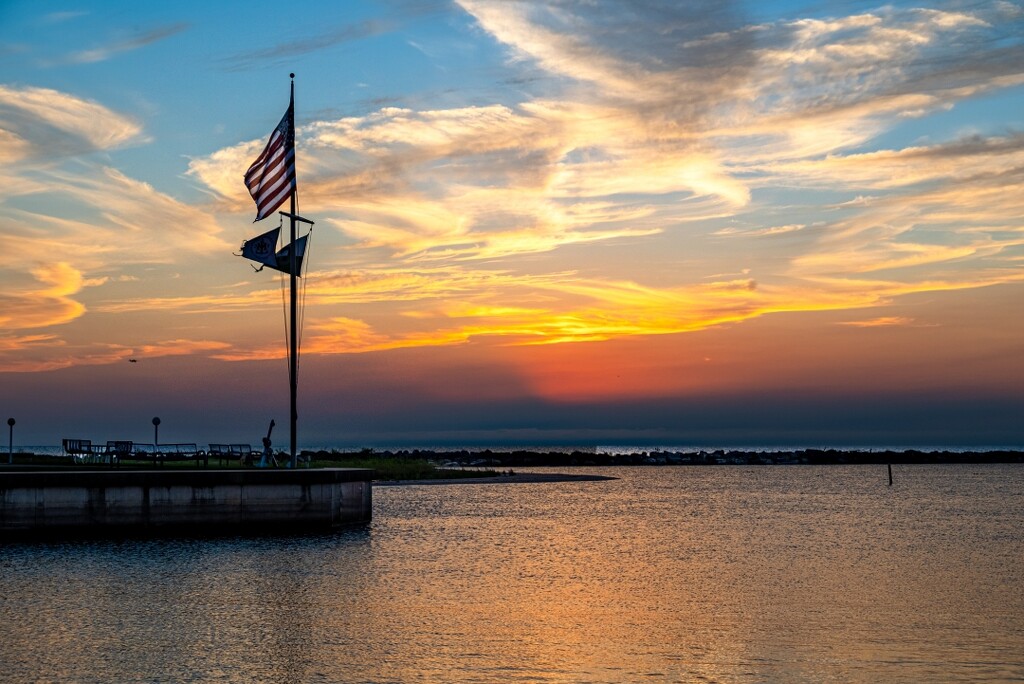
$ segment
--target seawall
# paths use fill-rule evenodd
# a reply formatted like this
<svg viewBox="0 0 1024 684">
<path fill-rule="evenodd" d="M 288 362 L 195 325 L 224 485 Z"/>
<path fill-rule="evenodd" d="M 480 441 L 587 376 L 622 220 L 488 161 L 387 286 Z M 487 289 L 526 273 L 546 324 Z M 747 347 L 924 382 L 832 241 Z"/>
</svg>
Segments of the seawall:
<svg viewBox="0 0 1024 684">
<path fill-rule="evenodd" d="M 268 531 L 316 532 L 370 522 L 372 512 L 372 469 L 322 469 L 73 471 L 0 472 L 0 536 L 16 536 L 40 534 L 157 534 L 181 531 L 203 534 L 256 533 Z"/>
</svg>

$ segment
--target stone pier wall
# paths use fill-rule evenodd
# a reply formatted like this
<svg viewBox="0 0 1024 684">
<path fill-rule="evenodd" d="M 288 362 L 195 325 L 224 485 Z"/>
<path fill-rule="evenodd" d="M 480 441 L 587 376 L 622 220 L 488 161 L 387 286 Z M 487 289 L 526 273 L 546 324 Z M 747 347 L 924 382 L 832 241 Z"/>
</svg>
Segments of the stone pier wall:
<svg viewBox="0 0 1024 684">
<path fill-rule="evenodd" d="M 96 533 L 140 532 L 145 533 L 187 529 L 200 533 L 273 530 L 316 531 L 368 523 L 372 513 L 372 471 L 360 469 L 174 470 L 135 471 L 45 471 L 0 473 L 0 534 L 43 532 Z"/>
</svg>

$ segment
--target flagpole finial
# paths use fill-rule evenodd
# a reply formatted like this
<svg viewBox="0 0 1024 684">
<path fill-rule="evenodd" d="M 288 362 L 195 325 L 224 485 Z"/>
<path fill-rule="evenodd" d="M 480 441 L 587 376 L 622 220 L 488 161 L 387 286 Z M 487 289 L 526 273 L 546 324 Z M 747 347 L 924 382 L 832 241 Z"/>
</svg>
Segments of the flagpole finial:
<svg viewBox="0 0 1024 684">
<path fill-rule="evenodd" d="M 295 78 L 295 74 L 294 73 L 290 73 L 289 75 L 291 79 L 293 79 Z"/>
</svg>

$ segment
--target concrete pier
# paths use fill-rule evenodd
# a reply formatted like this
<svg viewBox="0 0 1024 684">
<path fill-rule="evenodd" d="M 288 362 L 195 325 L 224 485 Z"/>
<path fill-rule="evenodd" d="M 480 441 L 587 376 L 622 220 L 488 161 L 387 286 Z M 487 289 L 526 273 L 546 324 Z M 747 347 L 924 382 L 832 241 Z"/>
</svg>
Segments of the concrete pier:
<svg viewBox="0 0 1024 684">
<path fill-rule="evenodd" d="M 161 534 L 181 531 L 201 534 L 322 531 L 370 522 L 372 511 L 371 469 L 328 469 L 75 471 L 0 472 L 0 537 L 46 534 Z"/>
</svg>

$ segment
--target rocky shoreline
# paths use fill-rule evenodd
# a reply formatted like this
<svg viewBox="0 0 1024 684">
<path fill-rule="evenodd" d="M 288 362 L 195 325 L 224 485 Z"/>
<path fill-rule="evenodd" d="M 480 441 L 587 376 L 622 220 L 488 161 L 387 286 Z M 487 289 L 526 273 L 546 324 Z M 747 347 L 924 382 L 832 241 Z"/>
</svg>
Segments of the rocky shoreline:
<svg viewBox="0 0 1024 684">
<path fill-rule="evenodd" d="M 954 451 L 809 449 L 786 451 L 729 450 L 671 451 L 654 450 L 640 452 L 616 453 L 612 451 L 576 450 L 569 452 L 533 450 L 494 451 L 489 449 L 453 451 L 413 450 L 381 451 L 365 449 L 359 452 L 319 451 L 302 451 L 303 455 L 318 461 L 345 460 L 368 456 L 384 459 L 423 459 L 443 468 L 486 467 L 501 468 L 528 467 L 603 466 L 695 466 L 718 465 L 818 465 L 841 464 L 937 464 L 1024 463 L 1024 450 Z"/>
</svg>

